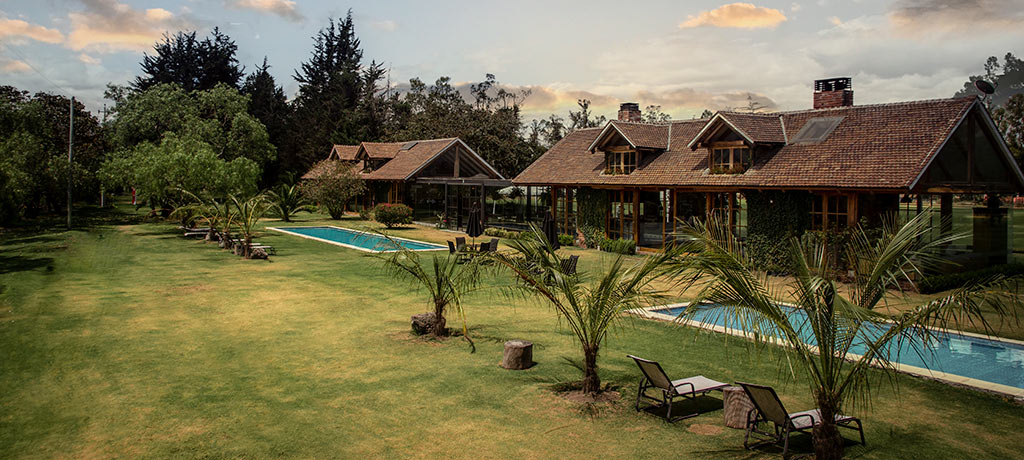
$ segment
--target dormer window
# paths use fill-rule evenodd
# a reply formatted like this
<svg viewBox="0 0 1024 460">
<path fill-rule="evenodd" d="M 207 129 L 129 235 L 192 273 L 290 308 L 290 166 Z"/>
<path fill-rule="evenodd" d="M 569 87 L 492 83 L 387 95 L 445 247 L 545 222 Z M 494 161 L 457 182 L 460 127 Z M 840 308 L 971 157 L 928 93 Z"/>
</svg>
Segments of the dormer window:
<svg viewBox="0 0 1024 460">
<path fill-rule="evenodd" d="M 741 141 L 737 142 L 713 143 L 710 149 L 709 167 L 711 174 L 732 174 L 741 173 L 750 167 L 752 159 L 750 148 Z"/>
<path fill-rule="evenodd" d="M 630 174 L 636 169 L 637 161 L 637 152 L 634 150 L 610 150 L 605 152 L 605 158 L 606 162 L 604 174 L 609 175 L 617 175 Z"/>
</svg>

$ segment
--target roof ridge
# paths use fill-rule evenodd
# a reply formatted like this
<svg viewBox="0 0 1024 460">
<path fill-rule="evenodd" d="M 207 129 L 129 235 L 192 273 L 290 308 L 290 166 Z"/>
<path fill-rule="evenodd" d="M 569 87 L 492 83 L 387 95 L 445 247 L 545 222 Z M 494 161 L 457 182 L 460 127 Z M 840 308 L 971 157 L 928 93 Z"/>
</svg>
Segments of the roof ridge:
<svg viewBox="0 0 1024 460">
<path fill-rule="evenodd" d="M 654 126 L 666 126 L 671 123 L 671 121 L 659 122 L 641 122 L 621 120 L 610 120 L 611 123 L 618 123 L 635 125 Z"/>
<path fill-rule="evenodd" d="M 965 102 L 972 102 L 978 96 L 964 96 L 960 97 L 937 98 L 908 101 L 891 102 L 883 103 L 858 105 L 822 108 L 814 109 L 815 108 L 790 111 L 771 112 L 778 115 L 786 115 L 813 112 L 818 112 L 835 111 L 862 108 L 869 108 L 890 107 L 914 105 L 956 101 Z"/>
<path fill-rule="evenodd" d="M 364 141 L 360 144 L 377 144 L 381 145 L 386 144 L 403 144 L 411 142 L 422 142 L 445 141 L 450 141 L 455 140 L 460 138 L 457 137 L 450 137 L 446 138 L 420 139 L 407 140 L 403 141 L 388 141 L 384 142 L 376 141 Z"/>
</svg>

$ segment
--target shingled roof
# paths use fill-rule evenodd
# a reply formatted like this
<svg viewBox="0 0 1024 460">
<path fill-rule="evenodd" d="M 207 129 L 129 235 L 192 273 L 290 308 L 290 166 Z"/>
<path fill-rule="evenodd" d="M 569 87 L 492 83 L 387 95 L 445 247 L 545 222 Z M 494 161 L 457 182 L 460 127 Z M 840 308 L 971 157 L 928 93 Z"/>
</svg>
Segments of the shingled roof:
<svg viewBox="0 0 1024 460">
<path fill-rule="evenodd" d="M 455 143 L 460 141 L 456 138 L 447 138 L 407 142 L 385 143 L 362 143 L 369 156 L 371 149 L 377 156 L 371 155 L 371 158 L 392 158 L 378 169 L 363 175 L 366 180 L 404 180 L 408 178 L 429 161 Z M 411 145 L 406 151 L 402 149 Z M 386 157 L 381 155 L 391 155 Z"/>
<path fill-rule="evenodd" d="M 668 148 L 668 143 L 669 123 L 642 123 L 621 121 L 613 120 L 605 126 L 589 148 L 593 151 L 601 141 L 614 134 L 620 134 L 633 148 L 641 148 L 663 150 Z"/>
<path fill-rule="evenodd" d="M 356 161 L 358 152 L 360 147 L 359 145 L 341 145 L 335 144 L 332 149 L 331 153 L 329 155 L 329 159 L 335 159 L 345 161 Z"/>
<path fill-rule="evenodd" d="M 577 130 L 569 134 L 513 180 L 515 184 L 556 185 L 708 186 L 714 187 L 906 190 L 913 186 L 926 167 L 965 116 L 977 103 L 976 97 L 844 107 L 765 114 L 719 113 L 711 120 L 672 121 L 665 137 L 668 148 L 654 155 L 643 154 L 635 172 L 624 175 L 604 175 L 604 157 L 588 150 L 604 129 Z M 688 146 L 708 124 L 720 121 L 727 122 L 750 137 L 755 144 L 768 145 L 757 153 L 753 165 L 742 174 L 709 174 L 706 149 L 691 150 Z M 785 133 L 796 134 L 811 118 L 842 117 L 842 121 L 824 141 L 807 144 L 785 144 Z"/>
</svg>

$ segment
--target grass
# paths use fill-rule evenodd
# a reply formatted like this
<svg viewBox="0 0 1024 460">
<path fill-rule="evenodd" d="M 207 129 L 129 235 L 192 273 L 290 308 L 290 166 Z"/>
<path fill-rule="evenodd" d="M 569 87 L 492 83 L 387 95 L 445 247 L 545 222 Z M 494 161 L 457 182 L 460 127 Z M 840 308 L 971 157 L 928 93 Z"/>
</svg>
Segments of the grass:
<svg viewBox="0 0 1024 460">
<path fill-rule="evenodd" d="M 659 359 L 672 376 L 702 374 L 725 381 L 742 380 L 774 384 L 791 410 L 809 408 L 812 403 L 799 376 L 790 377 L 778 357 L 766 351 L 749 355 L 742 341 L 656 322 L 630 321 L 602 349 L 600 375 L 624 394 L 618 402 L 587 407 L 560 399 L 549 388 L 580 377 L 564 358 L 577 359 L 577 347 L 549 309 L 538 303 L 506 300 L 496 288 L 473 294 L 465 306 L 477 352 L 472 354 L 463 340 L 425 341 L 409 335 L 409 316 L 429 309 L 422 294 L 385 274 L 379 262 L 359 252 L 274 232 L 263 232 L 260 240 L 279 249 L 271 261 L 243 260 L 202 242 L 182 239 L 169 223 L 129 221 L 67 232 L 43 229 L 0 236 L 0 458 L 664 458 L 668 457 L 777 458 L 780 450 L 742 451 L 742 431 L 724 428 L 718 396 L 701 400 L 709 413 L 673 425 L 632 409 L 631 396 L 640 375 L 626 353 Z M 868 446 L 849 445 L 848 456 L 860 458 L 1021 458 L 1019 434 L 1024 408 L 998 397 L 909 377 L 899 377 L 899 394 L 880 381 L 874 405 L 853 411 L 864 418 Z M 499 368 L 503 342 L 514 337 L 534 341 L 536 366 L 523 372 Z M 395 231 L 396 235 L 441 243 L 454 234 L 418 227 Z M 566 249 L 581 256 L 580 271 L 600 269 L 613 255 Z M 323 216 L 302 216 L 295 225 L 324 224 Z M 796 451 L 809 452 L 809 436 L 796 437 Z M 340 225 L 358 228 L 362 222 L 349 220 Z"/>
</svg>

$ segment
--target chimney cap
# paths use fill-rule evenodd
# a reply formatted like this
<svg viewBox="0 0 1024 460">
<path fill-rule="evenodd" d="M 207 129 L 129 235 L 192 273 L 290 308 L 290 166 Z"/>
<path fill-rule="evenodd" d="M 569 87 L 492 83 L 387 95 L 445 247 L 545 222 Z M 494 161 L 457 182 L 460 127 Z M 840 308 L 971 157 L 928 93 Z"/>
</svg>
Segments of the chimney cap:
<svg viewBox="0 0 1024 460">
<path fill-rule="evenodd" d="M 837 78 L 820 79 L 814 81 L 814 92 L 852 90 L 852 77 L 835 77 Z"/>
<path fill-rule="evenodd" d="M 634 102 L 625 102 L 620 104 L 620 111 L 625 110 L 639 110 L 639 104 Z"/>
</svg>

